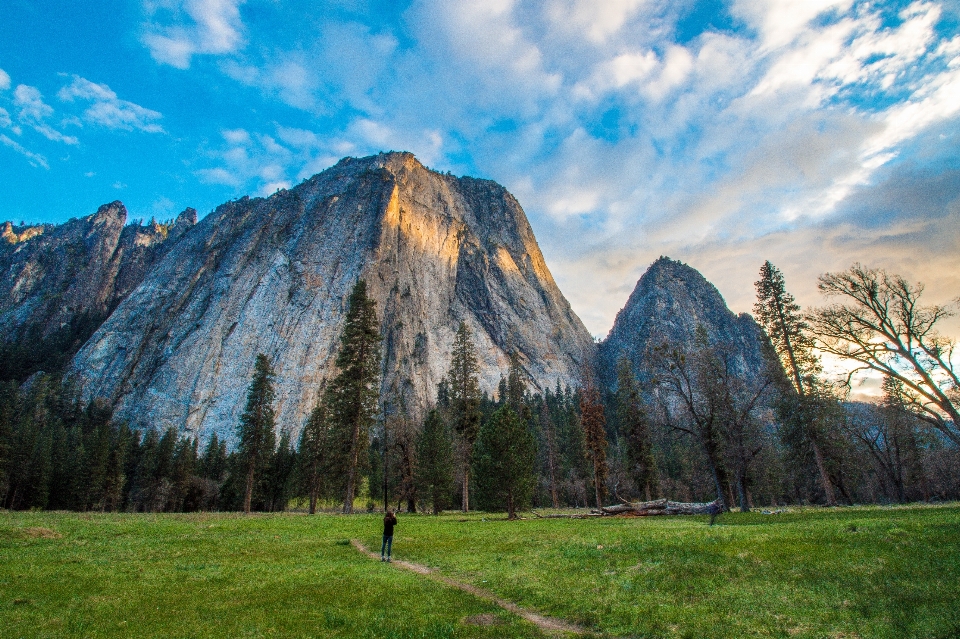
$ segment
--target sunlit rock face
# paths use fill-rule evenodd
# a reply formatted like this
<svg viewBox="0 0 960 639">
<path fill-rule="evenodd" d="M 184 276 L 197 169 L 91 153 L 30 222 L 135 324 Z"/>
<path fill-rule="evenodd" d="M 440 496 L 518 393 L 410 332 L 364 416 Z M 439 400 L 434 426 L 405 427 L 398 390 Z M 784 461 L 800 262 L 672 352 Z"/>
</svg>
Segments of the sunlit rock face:
<svg viewBox="0 0 960 639">
<path fill-rule="evenodd" d="M 0 248 L 0 329 L 6 339 L 16 339 L 33 327 L 44 336 L 62 328 L 81 315 L 104 316 L 142 282 L 146 273 L 163 254 L 196 220 L 196 212 L 191 209 L 184 211 L 172 225 L 150 224 L 143 226 L 136 224 L 126 225 L 127 212 L 122 202 L 116 201 L 100 207 L 96 213 L 55 226 L 14 227 L 9 221 L 3 224 Z"/>
<path fill-rule="evenodd" d="M 199 436 L 232 436 L 241 413 L 257 353 L 265 353 L 274 365 L 278 426 L 297 434 L 316 402 L 322 382 L 331 377 L 348 296 L 357 278 L 365 278 L 382 324 L 384 359 L 382 393 L 385 403 L 401 404 L 416 418 L 435 400 L 436 386 L 448 367 L 454 334 L 461 320 L 470 328 L 481 359 L 482 387 L 491 392 L 507 370 L 509 353 L 516 351 L 534 389 L 576 382 L 582 361 L 591 357 L 592 339 L 553 281 L 520 205 L 504 188 L 491 181 L 445 175 L 428 170 L 409 153 L 391 153 L 360 159 L 347 158 L 294 188 L 265 199 L 244 199 L 224 204 L 196 225 L 113 313 L 72 362 L 72 375 L 87 398 L 102 396 L 117 402 L 117 415 L 140 427 L 174 427 Z"/>
<path fill-rule="evenodd" d="M 662 257 L 651 265 L 638 282 L 624 307 L 618 314 L 609 335 L 599 346 L 598 358 L 601 377 L 609 388 L 616 389 L 616 366 L 621 357 L 630 360 L 635 374 L 642 380 L 649 380 L 649 350 L 665 343 L 693 346 L 698 326 L 703 326 L 712 344 L 723 344 L 733 352 L 735 369 L 744 377 L 760 376 L 764 366 L 761 351 L 761 331 L 751 315 L 745 313 L 737 315 L 730 311 L 718 290 L 695 269 L 681 262 Z"/>
</svg>

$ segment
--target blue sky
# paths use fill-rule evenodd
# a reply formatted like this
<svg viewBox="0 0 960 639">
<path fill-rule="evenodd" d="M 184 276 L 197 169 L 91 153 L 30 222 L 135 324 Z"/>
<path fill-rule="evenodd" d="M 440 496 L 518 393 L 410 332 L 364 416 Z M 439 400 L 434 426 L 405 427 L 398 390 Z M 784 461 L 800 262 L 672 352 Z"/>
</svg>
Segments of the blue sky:
<svg viewBox="0 0 960 639">
<path fill-rule="evenodd" d="M 604 335 L 644 269 L 661 254 L 687 261 L 717 285 L 735 311 L 749 311 L 757 272 L 766 258 L 779 265 L 802 304 L 817 304 L 816 275 L 861 261 L 925 281 L 930 302 L 946 302 L 960 293 L 960 4 L 952 1 L 863 2 L 855 0 L 553 0 L 281 2 L 277 0 L 89 0 L 83 3 L 4 0 L 0 23 L 0 219 L 52 222 L 89 214 L 101 203 L 122 199 L 133 218 L 169 219 L 189 205 L 204 215 L 221 202 L 246 194 L 265 194 L 295 184 L 346 156 L 407 149 L 433 169 L 497 179 L 524 205 L 555 278 L 593 334 Z"/>
</svg>

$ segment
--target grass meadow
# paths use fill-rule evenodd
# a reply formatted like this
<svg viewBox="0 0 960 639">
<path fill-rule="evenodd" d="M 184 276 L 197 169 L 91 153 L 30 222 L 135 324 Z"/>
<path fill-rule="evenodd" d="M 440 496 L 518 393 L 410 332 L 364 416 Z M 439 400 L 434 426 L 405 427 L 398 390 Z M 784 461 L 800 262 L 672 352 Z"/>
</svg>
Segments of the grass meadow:
<svg viewBox="0 0 960 639">
<path fill-rule="evenodd" d="M 400 515 L 394 542 L 394 557 L 430 566 L 438 574 L 485 589 L 537 612 L 573 622 L 602 637 L 726 637 L 947 638 L 960 636 L 960 505 L 794 510 L 778 515 L 727 513 L 711 528 L 704 517 L 505 520 L 503 514 Z M 348 543 L 352 538 L 379 550 L 380 515 L 103 514 L 0 512 L 0 635 L 4 637 L 364 637 L 414 638 L 547 636 L 541 629 L 485 600 L 421 575 L 366 558 Z"/>
</svg>

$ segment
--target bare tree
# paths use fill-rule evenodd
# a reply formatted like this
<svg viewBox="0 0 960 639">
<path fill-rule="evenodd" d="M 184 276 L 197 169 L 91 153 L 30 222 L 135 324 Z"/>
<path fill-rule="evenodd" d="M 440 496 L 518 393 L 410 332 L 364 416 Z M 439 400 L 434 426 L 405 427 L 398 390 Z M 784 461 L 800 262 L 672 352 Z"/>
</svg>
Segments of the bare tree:
<svg viewBox="0 0 960 639">
<path fill-rule="evenodd" d="M 815 310 L 808 318 L 823 351 L 858 364 L 847 376 L 847 383 L 858 373 L 869 369 L 902 382 L 904 405 L 960 446 L 960 382 L 952 360 L 955 342 L 937 332 L 937 323 L 955 314 L 955 304 L 924 306 L 918 301 L 925 287 L 921 284 L 912 285 L 901 276 L 856 264 L 846 271 L 821 275 L 818 286 L 822 294 L 843 301 Z"/>
<path fill-rule="evenodd" d="M 741 511 L 749 510 L 746 488 L 750 467 L 762 448 L 760 425 L 757 413 L 761 406 L 761 400 L 770 384 L 769 376 L 753 380 L 738 374 L 731 351 L 719 345 L 710 345 L 704 328 L 698 327 L 696 340 L 692 347 L 665 344 L 654 350 L 652 360 L 655 377 L 654 383 L 659 393 L 668 427 L 678 432 L 689 435 L 699 444 L 705 455 L 720 504 L 724 509 L 728 508 L 723 488 L 728 466 L 732 472 Z"/>
</svg>

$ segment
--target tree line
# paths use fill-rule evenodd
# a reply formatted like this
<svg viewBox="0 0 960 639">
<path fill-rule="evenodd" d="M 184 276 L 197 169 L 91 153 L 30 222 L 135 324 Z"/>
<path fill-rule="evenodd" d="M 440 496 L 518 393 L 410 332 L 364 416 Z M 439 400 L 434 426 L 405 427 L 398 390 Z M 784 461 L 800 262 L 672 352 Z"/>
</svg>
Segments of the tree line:
<svg viewBox="0 0 960 639">
<path fill-rule="evenodd" d="M 0 500 L 1 507 L 124 511 L 283 510 L 297 504 L 308 510 L 394 507 L 438 513 L 449 508 L 505 511 L 512 518 L 525 509 L 597 506 L 615 500 L 720 500 L 724 507 L 750 508 L 793 503 L 867 503 L 960 498 L 960 432 L 957 428 L 958 381 L 952 367 L 952 342 L 937 332 L 937 322 L 953 313 L 952 307 L 920 305 L 921 287 L 884 272 L 855 266 L 843 273 L 822 275 L 819 288 L 836 303 L 804 313 L 786 289 L 782 273 L 768 261 L 761 269 L 754 312 L 760 328 L 765 369 L 749 372 L 730 344 L 714 342 L 701 326 L 692 342 L 656 342 L 638 367 L 625 360 L 618 362 L 615 384 L 602 385 L 586 365 L 577 388 L 530 390 L 520 354 L 514 353 L 494 395 L 480 390 L 478 357 L 467 325 L 458 326 L 448 370 L 436 389 L 436 402 L 421 422 L 413 420 L 400 397 L 380 398 L 381 340 L 375 305 L 361 279 L 351 292 L 333 375 L 318 391 L 318 400 L 295 442 L 287 429 L 278 429 L 273 410 L 274 371 L 266 355 L 258 355 L 232 449 L 215 434 L 205 443 L 173 431 L 137 431 L 112 418 L 111 406 L 99 399 L 83 406 L 55 375 L 33 375 L 24 385 L 8 379 L 0 387 Z M 859 367 L 882 375 L 882 400 L 871 404 L 849 401 L 850 380 Z M 853 373 L 839 382 L 822 373 L 821 353 L 855 362 Z"/>
</svg>

